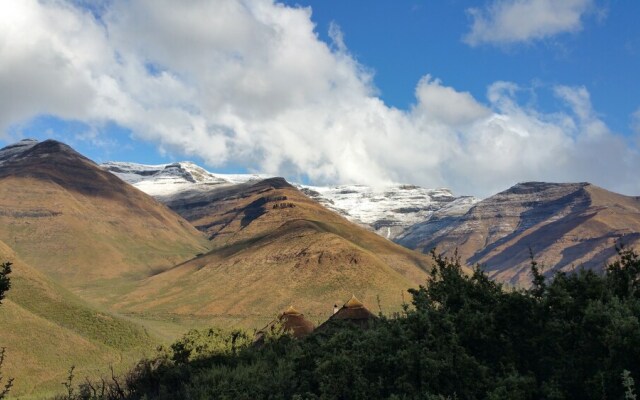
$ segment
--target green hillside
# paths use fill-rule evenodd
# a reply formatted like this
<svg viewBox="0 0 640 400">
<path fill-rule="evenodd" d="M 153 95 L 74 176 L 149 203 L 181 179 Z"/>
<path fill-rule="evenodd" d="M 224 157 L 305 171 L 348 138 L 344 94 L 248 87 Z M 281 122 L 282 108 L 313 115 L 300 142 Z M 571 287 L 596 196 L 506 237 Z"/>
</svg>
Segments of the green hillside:
<svg viewBox="0 0 640 400">
<path fill-rule="evenodd" d="M 121 370 L 131 366 L 135 359 L 151 351 L 154 340 L 139 326 L 122 318 L 97 310 L 20 260 L 4 243 L 0 242 L 0 259 L 13 262 L 11 277 L 12 286 L 0 309 L 0 346 L 7 348 L 3 375 L 16 378 L 10 395 L 22 398 L 38 398 L 60 392 L 66 372 L 72 365 L 76 366 L 76 375 L 83 378 L 87 376 L 95 377 L 109 373 L 109 365 L 113 365 L 115 370 Z"/>
</svg>

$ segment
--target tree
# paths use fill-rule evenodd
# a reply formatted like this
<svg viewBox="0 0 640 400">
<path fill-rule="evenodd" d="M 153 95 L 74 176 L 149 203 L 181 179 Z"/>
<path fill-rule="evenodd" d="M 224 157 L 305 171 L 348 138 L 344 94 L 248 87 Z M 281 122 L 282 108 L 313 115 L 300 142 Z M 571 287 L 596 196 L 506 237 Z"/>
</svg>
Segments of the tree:
<svg viewBox="0 0 640 400">
<path fill-rule="evenodd" d="M 0 304 L 5 297 L 5 293 L 10 289 L 11 285 L 10 280 L 8 276 L 11 272 L 11 268 L 12 262 L 6 262 L 1 264 L 0 265 Z"/>
</svg>

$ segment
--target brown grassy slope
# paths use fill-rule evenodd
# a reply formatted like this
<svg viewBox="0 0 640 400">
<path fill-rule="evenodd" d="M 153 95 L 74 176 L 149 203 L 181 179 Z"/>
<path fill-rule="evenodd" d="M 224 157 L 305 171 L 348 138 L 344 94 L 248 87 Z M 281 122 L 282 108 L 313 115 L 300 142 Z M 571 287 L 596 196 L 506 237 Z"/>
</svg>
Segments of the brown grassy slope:
<svg viewBox="0 0 640 400">
<path fill-rule="evenodd" d="M 12 285 L 7 297 L 0 306 L 0 347 L 6 347 L 6 358 L 2 375 L 15 378 L 11 396 L 42 398 L 61 392 L 63 381 L 69 368 L 75 364 L 77 377 L 107 375 L 109 364 L 119 371 L 131 366 L 143 353 L 151 351 L 152 341 L 143 329 L 127 321 L 88 306 L 81 300 L 20 260 L 8 246 L 0 241 L 0 261 L 13 261 L 13 271 L 10 275 Z"/>
<path fill-rule="evenodd" d="M 438 250 L 450 254 L 457 248 L 461 258 L 469 264 L 482 263 L 490 275 L 499 280 L 526 287 L 530 282 L 529 253 L 530 247 L 538 261 L 544 264 L 546 273 L 550 275 L 555 271 L 571 271 L 579 267 L 591 268 L 599 270 L 616 255 L 615 246 L 620 243 L 640 249 L 640 199 L 613 193 L 593 185 L 584 183 L 570 184 L 553 184 L 530 183 L 522 184 L 480 202 L 455 224 L 441 234 L 424 239 L 417 247 L 425 252 L 435 246 Z"/>
<path fill-rule="evenodd" d="M 146 280 L 138 289 L 127 296 L 119 306 L 130 311 L 186 315 L 215 316 L 247 326 L 257 326 L 269 321 L 278 312 L 292 304 L 313 320 L 324 321 L 335 303 L 341 304 L 354 293 L 372 309 L 377 310 L 376 296 L 380 297 L 383 310 L 388 311 L 399 309 L 403 293 L 409 288 L 425 282 L 429 262 L 428 257 L 397 245 L 348 221 L 308 198 L 279 177 L 256 183 L 225 189 L 221 192 L 193 193 L 167 204 L 209 235 L 214 248 L 211 252 Z"/>
<path fill-rule="evenodd" d="M 53 141 L 45 141 L 34 146 L 19 157 L 0 166 L 0 239 L 12 247 L 24 261 L 75 290 L 90 289 L 86 296 L 101 292 L 117 297 L 123 285 L 133 280 L 165 269 L 207 249 L 206 239 L 186 221 L 149 196 L 130 186 L 63 144 Z M 111 287 L 115 281 L 118 288 Z"/>
</svg>

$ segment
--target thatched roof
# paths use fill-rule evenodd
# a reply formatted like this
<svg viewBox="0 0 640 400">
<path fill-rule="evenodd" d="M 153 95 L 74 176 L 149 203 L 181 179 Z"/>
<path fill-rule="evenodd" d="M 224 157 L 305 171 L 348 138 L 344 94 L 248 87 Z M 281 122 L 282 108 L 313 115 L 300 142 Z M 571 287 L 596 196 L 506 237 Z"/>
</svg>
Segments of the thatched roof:
<svg viewBox="0 0 640 400">
<path fill-rule="evenodd" d="M 340 320 L 344 321 L 348 321 L 362 327 L 367 327 L 370 321 L 378 317 L 372 313 L 352 294 L 352 298 L 348 301 L 326 321 L 318 327 L 318 329 L 325 328 L 330 321 L 336 321 Z"/>
<path fill-rule="evenodd" d="M 283 325 L 284 329 L 287 331 L 291 331 L 294 337 L 298 338 L 303 337 L 311 333 L 315 329 L 315 325 L 310 321 L 305 318 L 303 314 L 299 312 L 291 306 L 279 316 L 279 320 Z"/>
<path fill-rule="evenodd" d="M 353 320 L 368 320 L 372 319 L 377 318 L 374 314 L 369 311 L 353 294 L 352 298 L 348 301 L 333 315 L 328 319 Z"/>
<path fill-rule="evenodd" d="M 308 335 L 315 329 L 315 325 L 304 317 L 304 315 L 291 306 L 289 308 L 280 314 L 277 318 L 273 320 L 263 328 L 256 333 L 256 342 L 261 341 L 266 333 L 270 331 L 274 331 L 278 325 L 281 325 L 284 330 L 291 333 L 294 338 L 301 338 Z"/>
</svg>

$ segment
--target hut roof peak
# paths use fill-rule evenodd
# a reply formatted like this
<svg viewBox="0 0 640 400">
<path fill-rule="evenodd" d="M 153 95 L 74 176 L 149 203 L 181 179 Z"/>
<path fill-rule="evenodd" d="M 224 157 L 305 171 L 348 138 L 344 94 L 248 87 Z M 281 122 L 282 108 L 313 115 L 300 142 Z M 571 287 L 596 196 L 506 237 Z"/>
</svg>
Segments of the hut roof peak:
<svg viewBox="0 0 640 400">
<path fill-rule="evenodd" d="M 343 307 L 349 309 L 362 308 L 364 307 L 363 303 L 358 300 L 355 296 L 356 295 L 352 295 L 351 299 L 345 303 Z"/>
<path fill-rule="evenodd" d="M 301 315 L 301 313 L 294 308 L 294 307 L 290 305 L 283 313 L 282 315 Z"/>
</svg>

